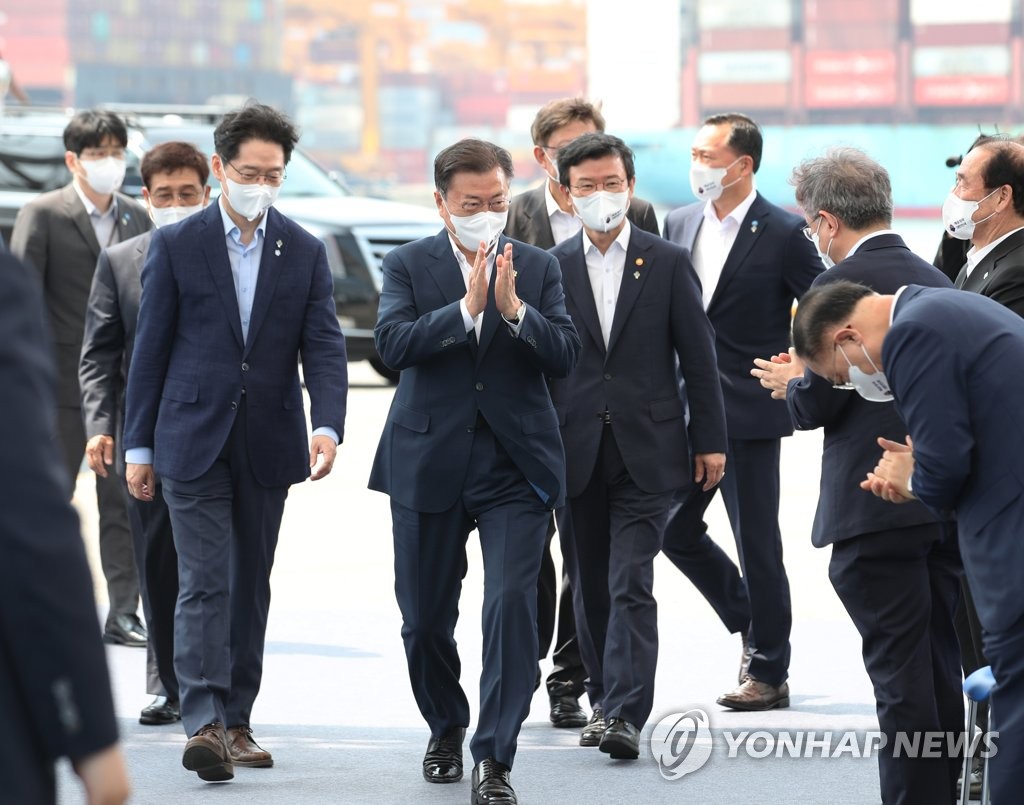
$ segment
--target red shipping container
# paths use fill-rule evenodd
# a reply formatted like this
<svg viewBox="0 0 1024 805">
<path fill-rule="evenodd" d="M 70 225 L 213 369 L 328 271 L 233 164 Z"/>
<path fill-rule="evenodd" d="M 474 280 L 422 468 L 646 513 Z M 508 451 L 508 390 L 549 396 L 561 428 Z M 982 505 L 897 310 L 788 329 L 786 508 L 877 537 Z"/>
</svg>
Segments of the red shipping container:
<svg viewBox="0 0 1024 805">
<path fill-rule="evenodd" d="M 705 51 L 730 51 L 787 49 L 791 44 L 791 31 L 787 28 L 719 28 L 702 31 L 700 38 L 701 49 Z"/>
<path fill-rule="evenodd" d="M 914 95 L 915 103 L 921 106 L 942 106 L 951 107 L 974 106 L 994 106 L 1006 104 L 1009 100 L 1009 79 L 1005 76 L 937 76 L 939 77 L 917 78 L 914 82 Z"/>
<path fill-rule="evenodd" d="M 772 83 L 734 83 L 702 84 L 701 89 L 701 105 L 705 111 L 733 110 L 744 110 L 783 107 L 788 105 L 790 100 L 790 82 L 774 82 Z"/>
<path fill-rule="evenodd" d="M 492 94 L 463 95 L 456 97 L 454 101 L 455 118 L 457 125 L 467 126 L 479 125 L 501 127 L 506 124 L 509 107 L 509 97 L 505 94 Z"/>
<path fill-rule="evenodd" d="M 958 46 L 1000 44 L 1007 44 L 1011 39 L 1010 23 L 989 23 L 973 24 L 966 22 L 961 24 L 951 25 L 920 25 L 914 27 L 912 37 L 915 44 L 921 46 Z"/>
<path fill-rule="evenodd" d="M 893 23 L 880 23 L 875 20 L 865 22 L 853 22 L 842 25 L 836 24 L 822 24 L 808 25 L 805 34 L 805 44 L 809 49 L 830 50 L 845 50 L 887 48 L 895 48 L 898 41 L 898 27 Z"/>
<path fill-rule="evenodd" d="M 843 27 L 852 23 L 873 22 L 884 22 L 895 26 L 899 18 L 899 0 L 858 0 L 854 3 L 847 0 L 804 0 L 804 20 L 806 24 L 818 23 L 824 26 Z"/>
<path fill-rule="evenodd" d="M 860 51 L 807 51 L 805 58 L 804 104 L 809 108 L 834 108 L 891 106 L 897 99 L 896 53 L 886 50 L 864 50 Z"/>
</svg>

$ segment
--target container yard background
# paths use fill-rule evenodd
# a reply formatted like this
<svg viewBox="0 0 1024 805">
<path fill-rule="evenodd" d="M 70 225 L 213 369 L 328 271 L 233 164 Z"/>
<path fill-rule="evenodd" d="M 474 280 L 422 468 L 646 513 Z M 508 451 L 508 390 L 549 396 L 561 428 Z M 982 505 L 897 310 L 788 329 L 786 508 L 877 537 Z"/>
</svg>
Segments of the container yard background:
<svg viewBox="0 0 1024 805">
<path fill-rule="evenodd" d="M 638 154 L 638 193 L 663 209 L 692 201 L 686 177 L 690 141 L 704 115 L 740 109 L 766 126 L 766 153 L 757 185 L 772 200 L 793 206 L 788 174 L 798 160 L 838 143 L 862 146 L 891 169 L 898 214 L 934 220 L 953 179 L 944 159 L 965 149 L 980 130 L 1019 133 L 1024 127 L 1024 87 L 1022 83 L 1024 0 L 615 0 L 178 0 L 6 0 L 0 7 L 0 50 L 35 103 L 86 106 L 102 102 L 233 103 L 252 95 L 289 111 L 302 126 L 304 145 L 327 167 L 340 170 L 355 191 L 429 202 L 430 164 L 437 150 L 465 135 L 483 136 L 509 147 L 517 162 L 517 188 L 541 180 L 532 158 L 529 126 L 538 107 L 551 98 L 580 94 L 603 102 L 609 130 L 626 138 Z"/>
</svg>

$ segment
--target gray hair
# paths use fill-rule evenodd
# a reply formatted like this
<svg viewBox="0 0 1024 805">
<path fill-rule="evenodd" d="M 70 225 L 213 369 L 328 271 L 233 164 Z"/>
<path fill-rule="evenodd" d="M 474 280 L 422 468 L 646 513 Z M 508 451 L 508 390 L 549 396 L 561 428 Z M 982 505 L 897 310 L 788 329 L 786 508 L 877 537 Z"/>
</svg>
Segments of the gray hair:
<svg viewBox="0 0 1024 805">
<path fill-rule="evenodd" d="M 893 208 L 891 185 L 889 175 L 885 168 L 861 150 L 850 147 L 830 148 L 822 157 L 804 160 L 793 172 L 789 182 L 794 185 L 797 202 L 809 217 L 823 210 L 832 214 L 853 230 L 862 230 L 872 225 L 881 224 L 887 226 L 891 224 Z"/>
</svg>

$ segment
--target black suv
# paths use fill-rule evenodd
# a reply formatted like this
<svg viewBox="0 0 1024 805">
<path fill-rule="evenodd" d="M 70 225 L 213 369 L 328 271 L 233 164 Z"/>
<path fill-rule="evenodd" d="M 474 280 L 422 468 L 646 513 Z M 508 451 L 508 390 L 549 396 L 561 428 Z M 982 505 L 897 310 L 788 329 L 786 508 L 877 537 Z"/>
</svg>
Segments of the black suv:
<svg viewBox="0 0 1024 805">
<path fill-rule="evenodd" d="M 441 223 L 432 209 L 353 195 L 298 148 L 293 152 L 276 207 L 324 242 L 333 276 L 337 315 L 345 335 L 349 361 L 369 360 L 377 371 L 393 383 L 398 374 L 383 365 L 376 353 L 373 338 L 382 277 L 381 263 L 385 254 L 393 247 L 437 232 Z M 0 134 L 0 233 L 8 243 L 15 216 L 22 206 L 37 194 L 63 186 L 70 180 L 64 161 L 63 132 L 70 113 L 62 110 L 33 110 L 30 106 L 20 114 L 6 114 Z M 223 110 L 173 109 L 147 107 L 115 108 L 129 123 L 128 165 L 122 192 L 139 197 L 143 184 L 138 170 L 141 157 L 150 146 L 169 140 L 186 140 L 211 155 L 214 123 Z"/>
</svg>

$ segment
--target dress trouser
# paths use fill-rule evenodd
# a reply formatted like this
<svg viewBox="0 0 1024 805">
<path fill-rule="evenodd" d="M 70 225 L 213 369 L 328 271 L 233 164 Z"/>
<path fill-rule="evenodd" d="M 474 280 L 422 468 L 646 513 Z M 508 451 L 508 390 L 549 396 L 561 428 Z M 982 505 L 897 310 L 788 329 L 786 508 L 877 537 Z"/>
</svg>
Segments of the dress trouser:
<svg viewBox="0 0 1024 805">
<path fill-rule="evenodd" d="M 182 722 L 187 735 L 192 736 L 204 725 L 219 721 L 227 727 L 250 724 L 251 711 L 260 686 L 265 635 L 270 599 L 270 576 L 288 487 L 263 487 L 251 471 L 245 425 L 246 407 L 243 399 L 227 441 L 210 469 L 191 482 L 162 478 L 163 493 L 170 514 L 174 544 L 177 552 L 179 589 L 174 624 L 174 667 L 179 685 Z"/>
<path fill-rule="evenodd" d="M 959 600 L 961 567 L 955 529 L 948 525 L 933 523 L 861 535 L 834 544 L 829 569 L 830 580 L 861 636 L 864 665 L 874 687 L 879 725 L 888 742 L 879 752 L 879 772 L 882 800 L 885 805 L 919 805 L 923 803 L 952 803 L 961 760 L 954 753 L 938 757 L 907 757 L 906 751 L 897 752 L 897 733 L 908 733 L 941 732 L 955 736 L 963 732 L 963 698 L 960 681 L 960 653 L 953 622 Z"/>
<path fill-rule="evenodd" d="M 111 470 L 106 478 L 96 476 L 95 483 L 99 516 L 99 548 L 102 572 L 106 581 L 109 603 L 108 624 L 114 615 L 136 615 L 139 602 L 139 582 L 135 562 L 126 501 L 127 492 L 123 480 Z M 86 440 L 81 408 L 59 407 L 57 416 L 59 435 L 66 467 L 69 475 L 72 495 L 84 455 Z"/>
<path fill-rule="evenodd" d="M 1010 805 L 1021 801 L 1021 782 L 1024 778 L 1024 616 L 1005 629 L 998 631 L 985 630 L 984 643 L 985 655 L 991 664 L 996 683 L 992 693 L 989 718 L 991 730 L 999 735 L 992 740 L 998 751 L 993 754 L 989 762 L 989 775 L 992 805 Z"/>
<path fill-rule="evenodd" d="M 470 724 L 469 704 L 460 683 L 461 663 L 454 637 L 462 582 L 467 570 L 466 544 L 470 530 L 478 529 L 484 564 L 483 645 L 479 715 L 470 748 L 475 763 L 491 757 L 511 767 L 515 756 L 519 730 L 528 713 L 537 671 L 537 582 L 550 512 L 485 424 L 476 430 L 462 496 L 452 508 L 440 513 L 417 512 L 391 500 L 395 554 L 396 595 L 403 619 L 402 633 L 414 697 L 434 737 Z"/>
<path fill-rule="evenodd" d="M 788 676 L 792 614 L 789 584 L 784 565 L 781 535 L 778 524 L 780 439 L 750 440 L 729 439 L 725 474 L 720 484 L 708 492 L 695 485 L 687 496 L 679 495 L 673 503 L 664 535 L 663 552 L 691 581 L 712 606 L 730 632 L 747 631 L 752 652 L 749 672 L 755 679 L 774 686 L 780 686 Z M 720 489 L 736 542 L 740 568 L 710 539 L 703 516 L 717 489 Z"/>
<path fill-rule="evenodd" d="M 564 557 L 560 586 L 550 551 L 552 539 L 555 533 L 555 522 L 553 516 L 549 524 L 545 549 L 543 553 L 538 588 L 538 622 L 539 660 L 545 659 L 554 639 L 553 667 L 546 680 L 546 687 L 550 696 L 571 696 L 578 699 L 583 693 L 586 673 L 580 657 L 576 632 L 572 589 Z"/>
<path fill-rule="evenodd" d="M 961 652 L 961 665 L 965 679 L 976 670 L 989 664 L 983 654 L 983 633 L 976 608 L 965 575 L 961 580 L 961 604 L 956 613 L 955 626 Z M 985 732 L 988 728 L 988 700 L 978 703 L 976 725 L 978 730 Z"/>
<path fill-rule="evenodd" d="M 592 705 L 602 707 L 606 718 L 621 718 L 642 729 L 652 710 L 658 650 L 657 605 L 653 595 L 653 560 L 661 548 L 661 537 L 672 493 L 646 493 L 637 486 L 628 473 L 610 426 L 604 427 L 594 473 L 581 495 L 571 498 L 558 516 L 563 543 L 563 555 L 569 558 L 580 650 L 588 676 L 586 686 Z M 561 528 L 566 512 L 571 519 L 571 527 Z"/>
</svg>

